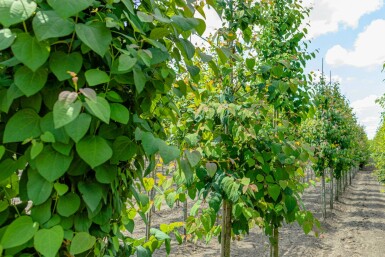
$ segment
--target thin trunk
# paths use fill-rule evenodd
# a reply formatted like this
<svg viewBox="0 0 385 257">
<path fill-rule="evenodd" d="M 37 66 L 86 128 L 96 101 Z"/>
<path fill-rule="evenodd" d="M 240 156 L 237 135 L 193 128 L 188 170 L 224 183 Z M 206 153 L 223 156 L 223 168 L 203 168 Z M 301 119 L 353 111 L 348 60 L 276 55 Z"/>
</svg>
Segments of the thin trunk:
<svg viewBox="0 0 385 257">
<path fill-rule="evenodd" d="M 151 235 L 150 234 L 151 225 L 152 217 L 152 209 L 151 207 L 148 211 L 147 216 L 146 233 L 146 238 L 147 242 L 149 240 Z M 148 195 L 151 200 L 151 191 L 150 192 L 149 190 Z"/>
<path fill-rule="evenodd" d="M 322 178 L 322 193 L 321 191 L 322 197 L 322 206 L 323 204 L 322 216 L 325 221 L 326 217 L 326 198 L 325 181 L 325 171 L 323 171 Z"/>
<path fill-rule="evenodd" d="M 351 169 L 349 173 L 349 184 L 352 185 L 352 177 L 353 169 Z"/>
<path fill-rule="evenodd" d="M 333 209 L 334 208 L 333 204 L 334 206 L 334 183 L 333 170 L 330 170 L 330 209 Z"/>
<path fill-rule="evenodd" d="M 274 226 L 272 223 L 273 227 L 273 233 L 270 237 L 270 257 L 278 257 L 279 255 L 279 228 Z"/>
<path fill-rule="evenodd" d="M 339 197 L 339 184 L 340 178 L 337 178 L 336 183 L 336 189 L 335 200 L 338 201 Z"/>
<path fill-rule="evenodd" d="M 183 204 L 183 219 L 186 225 L 188 214 L 188 208 L 187 199 L 186 199 Z M 184 237 L 186 241 L 187 238 L 187 231 L 185 226 L 184 228 Z"/>
<path fill-rule="evenodd" d="M 223 203 L 222 225 L 221 240 L 221 257 L 230 257 L 230 253 L 231 245 L 230 247 L 231 241 L 231 222 L 232 208 L 232 204 L 229 200 L 224 200 Z"/>
</svg>

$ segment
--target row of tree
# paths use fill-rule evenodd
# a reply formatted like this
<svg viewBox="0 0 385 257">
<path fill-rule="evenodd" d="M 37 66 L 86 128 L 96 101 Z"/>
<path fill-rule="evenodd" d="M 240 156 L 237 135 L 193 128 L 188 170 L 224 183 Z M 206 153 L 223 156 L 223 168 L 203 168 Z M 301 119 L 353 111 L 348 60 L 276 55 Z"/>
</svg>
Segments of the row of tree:
<svg viewBox="0 0 385 257">
<path fill-rule="evenodd" d="M 208 241 L 214 236 L 220 236 L 223 256 L 230 256 L 230 237 L 248 233 L 252 227 L 259 226 L 270 236 L 272 256 L 278 256 L 279 227 L 285 222 L 298 222 L 307 234 L 319 223 L 299 203 L 305 185 L 301 183 L 304 168 L 313 160 L 320 175 L 329 167 L 337 179 L 343 177 L 350 168 L 365 160 L 365 137 L 346 101 L 335 86 L 325 86 L 322 81 L 314 90 L 304 72 L 305 63 L 315 55 L 306 51 L 306 29 L 301 25 L 309 10 L 303 7 L 300 0 L 248 1 L 220 0 L 215 1 L 143 0 L 65 1 L 0 0 L 0 172 L 0 249 L 3 255 L 32 256 L 37 252 L 45 256 L 128 256 L 135 253 L 139 256 L 149 256 L 163 244 L 170 253 L 171 232 L 180 241 L 179 226 L 184 225 L 187 233 Z M 134 238 L 136 215 L 149 224 L 152 205 L 160 206 L 165 199 L 170 208 L 176 200 L 187 202 L 187 196 L 196 202 L 185 224 L 175 223 L 149 229 L 146 237 Z M 205 40 L 205 46 L 193 46 L 191 36 L 202 36 L 206 28 L 205 17 L 206 8 L 213 8 L 222 19 L 222 27 Z M 155 176 L 148 176 L 156 169 L 158 156 L 165 165 L 177 160 L 177 169 L 171 181 L 159 174 L 155 185 Z M 216 221 L 218 216 L 222 217 L 220 226 Z M 209 208 L 200 208 L 200 204 L 207 204 Z"/>
</svg>

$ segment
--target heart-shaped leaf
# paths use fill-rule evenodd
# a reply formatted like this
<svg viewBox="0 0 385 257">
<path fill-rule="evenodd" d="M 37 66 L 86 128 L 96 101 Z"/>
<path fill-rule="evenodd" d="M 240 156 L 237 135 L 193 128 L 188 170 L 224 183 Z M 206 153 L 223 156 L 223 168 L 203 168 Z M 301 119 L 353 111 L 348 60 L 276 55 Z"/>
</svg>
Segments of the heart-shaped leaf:
<svg viewBox="0 0 385 257">
<path fill-rule="evenodd" d="M 66 36 L 70 34 L 74 31 L 74 26 L 75 26 L 74 22 L 69 19 L 65 19 L 59 16 L 55 11 L 51 10 L 41 11 L 37 12 L 32 22 L 34 32 L 36 37 L 40 41 L 50 38 L 61 37 Z"/>
<path fill-rule="evenodd" d="M 57 210 L 60 215 L 64 217 L 68 217 L 74 214 L 79 209 L 81 204 L 81 200 L 79 196 L 75 193 L 70 192 L 63 196 L 59 197 L 58 203 L 57 206 Z"/>
<path fill-rule="evenodd" d="M 100 22 L 96 22 L 88 25 L 79 23 L 75 27 L 76 33 L 80 40 L 91 49 L 102 57 L 103 57 L 107 51 L 112 40 L 111 31 L 105 27 L 105 24 Z"/>
<path fill-rule="evenodd" d="M 96 241 L 96 238 L 85 232 L 80 232 L 75 235 L 71 242 L 70 251 L 70 252 L 72 255 L 76 255 L 84 252 L 92 248 L 94 245 Z"/>
<path fill-rule="evenodd" d="M 85 100 L 85 106 L 86 108 L 90 113 L 104 122 L 108 124 L 110 119 L 111 111 L 110 106 L 107 100 L 99 96 L 98 95 L 95 101 L 94 101 L 87 98 Z"/>
<path fill-rule="evenodd" d="M 47 0 L 48 3 L 61 17 L 66 18 L 76 15 L 76 14 L 92 5 L 93 1 L 95 0 L 80 0 L 82 1 L 76 0 L 68 0 L 64 1 L 60 0 Z"/>
<path fill-rule="evenodd" d="M 64 237 L 64 232 L 62 226 L 58 225 L 48 229 L 42 229 L 38 231 L 37 232 L 34 237 L 34 245 L 35 249 L 43 255 L 47 257 L 54 257 L 57 255 L 60 248 L 62 244 Z"/>
<path fill-rule="evenodd" d="M 35 72 L 24 66 L 21 66 L 16 72 L 14 77 L 16 86 L 28 97 L 33 95 L 40 91 L 44 86 L 46 82 L 48 77 L 48 73 L 46 69 L 41 68 L 35 71 Z"/>
<path fill-rule="evenodd" d="M 83 60 L 83 58 L 81 54 L 77 52 L 74 52 L 69 54 L 59 51 L 56 52 L 52 53 L 50 57 L 49 64 L 51 70 L 58 79 L 59 81 L 63 81 L 71 78 L 71 75 L 67 72 L 72 72 L 77 73 L 79 72 L 82 66 Z"/>
<path fill-rule="evenodd" d="M 33 238 L 39 227 L 37 223 L 34 223 L 31 217 L 27 216 L 20 216 L 13 221 L 6 229 L 2 236 L 0 244 L 2 245 L 3 249 L 7 249 L 19 246 L 27 242 Z"/>
<path fill-rule="evenodd" d="M 40 124 L 40 118 L 38 114 L 33 110 L 28 108 L 19 111 L 14 114 L 7 123 L 5 129 L 3 139 L 3 143 L 18 142 L 22 142 L 29 138 L 35 138 L 41 135 Z"/>
<path fill-rule="evenodd" d="M 18 34 L 17 38 L 11 47 L 14 54 L 16 58 L 28 67 L 33 71 L 35 71 L 44 64 L 47 60 L 49 56 L 50 51 L 50 47 L 48 43 L 44 41 L 40 42 L 34 37 L 31 36 L 27 33 Z"/>
<path fill-rule="evenodd" d="M 67 134 L 73 139 L 75 143 L 78 143 L 86 134 L 89 129 L 91 122 L 92 118 L 89 114 L 83 113 L 81 113 L 72 123 L 65 126 L 64 128 Z"/>
<path fill-rule="evenodd" d="M 0 30 L 0 51 L 1 51 L 11 46 L 14 41 L 16 37 L 16 35 L 9 29 L 5 28 Z"/>
<path fill-rule="evenodd" d="M 82 195 L 82 197 L 85 202 L 92 212 L 96 210 L 99 205 L 102 198 L 102 195 L 103 191 L 101 185 L 98 183 L 89 183 L 79 182 L 78 187 L 78 188 Z"/>
<path fill-rule="evenodd" d="M 29 0 L 0 0 L 0 22 L 4 27 L 8 27 L 14 24 L 20 23 L 21 22 L 29 18 L 35 11 L 37 7 L 37 5 L 35 1 Z"/>
<path fill-rule="evenodd" d="M 76 101 L 72 103 L 66 103 L 66 101 L 62 101 L 58 100 L 54 105 L 53 110 L 53 117 L 56 130 L 57 129 L 66 125 L 70 123 L 76 119 L 80 113 L 82 106 L 82 105 L 81 101 Z"/>
<path fill-rule="evenodd" d="M 69 167 L 72 161 L 73 157 L 64 155 L 57 152 L 50 147 L 45 147 L 44 151 L 36 158 L 36 165 L 37 169 L 41 176 L 42 176 L 47 180 L 51 182 L 55 181 L 65 173 Z"/>
<path fill-rule="evenodd" d="M 111 148 L 105 140 L 105 139 L 99 136 L 90 136 L 83 138 L 80 142 L 76 144 L 76 148 L 77 152 L 82 159 L 93 168 L 98 166 L 104 163 L 111 158 L 113 153 Z"/>
</svg>

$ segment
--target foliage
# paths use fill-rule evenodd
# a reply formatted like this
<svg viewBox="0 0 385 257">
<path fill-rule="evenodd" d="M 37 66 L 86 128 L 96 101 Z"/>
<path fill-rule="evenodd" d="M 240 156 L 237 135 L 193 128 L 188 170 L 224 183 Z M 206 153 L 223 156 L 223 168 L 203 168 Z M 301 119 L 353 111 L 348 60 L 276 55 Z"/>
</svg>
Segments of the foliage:
<svg viewBox="0 0 385 257">
<path fill-rule="evenodd" d="M 316 92 L 314 99 L 316 106 L 316 110 L 315 117 L 302 126 L 302 135 L 304 139 L 314 147 L 317 160 L 313 167 L 317 174 L 322 174 L 327 168 L 331 168 L 335 177 L 340 178 L 343 173 L 354 167 L 361 166 L 367 162 L 369 156 L 368 149 L 368 140 L 363 128 L 358 124 L 355 116 L 347 100 L 341 93 L 337 84 L 326 84 L 322 76 L 320 82 L 314 86 Z"/>
<path fill-rule="evenodd" d="M 151 204 L 146 194 L 142 193 L 143 179 L 155 166 L 155 155 L 159 153 L 166 164 L 179 157 L 181 150 L 164 142 L 168 136 L 163 124 L 175 122 L 178 111 L 170 94 L 177 76 L 176 69 L 184 69 L 196 51 L 188 39 L 192 34 L 202 34 L 205 29 L 205 21 L 193 17 L 197 6 L 203 14 L 202 6 L 183 1 L 141 1 L 123 0 L 87 1 L 25 0 L 16 1 L 0 0 L 0 62 L 0 133 L 1 207 L 0 218 L 1 230 L 0 243 L 3 255 L 40 254 L 47 256 L 127 256 L 137 251 L 139 256 L 147 256 L 164 242 L 169 252 L 169 237 L 163 232 L 153 229 L 149 244 L 143 238 L 135 239 L 128 235 L 134 231 L 134 218 L 137 212 L 145 221 L 145 215 Z M 33 204 L 26 209 L 28 201 Z M 136 210 L 133 215 L 128 210 Z"/>
</svg>

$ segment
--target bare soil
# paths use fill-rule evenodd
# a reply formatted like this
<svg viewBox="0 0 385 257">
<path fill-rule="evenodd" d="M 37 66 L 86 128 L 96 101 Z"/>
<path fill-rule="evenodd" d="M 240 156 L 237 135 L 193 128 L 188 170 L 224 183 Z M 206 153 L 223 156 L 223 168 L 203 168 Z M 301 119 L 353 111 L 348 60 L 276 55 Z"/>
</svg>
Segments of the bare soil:
<svg viewBox="0 0 385 257">
<path fill-rule="evenodd" d="M 321 192 L 320 183 L 308 188 L 303 195 L 303 200 L 307 209 L 313 212 L 321 222 L 323 230 L 318 238 L 313 235 L 305 235 L 301 228 L 296 224 L 285 225 L 280 230 L 280 256 L 294 257 L 385 257 L 385 193 L 381 192 L 383 188 L 377 181 L 370 171 L 360 171 L 353 180 L 352 185 L 348 186 L 337 202 L 334 202 L 334 210 L 327 209 L 328 216 L 326 220 L 321 219 Z M 260 229 L 256 228 L 241 241 L 233 241 L 231 247 L 231 256 L 265 257 L 269 255 L 269 239 L 262 234 Z M 208 245 L 202 242 L 193 243 L 189 242 L 179 246 L 173 241 L 171 256 L 213 257 L 220 256 L 220 245 L 214 237 Z M 153 225 L 182 220 L 183 213 L 182 206 L 156 212 L 153 216 Z M 164 249 L 155 252 L 154 257 L 166 256 Z"/>
</svg>

